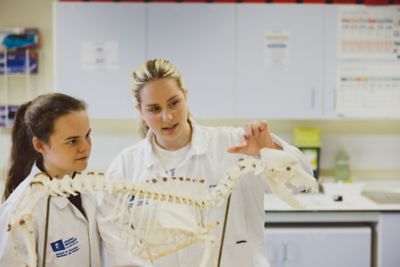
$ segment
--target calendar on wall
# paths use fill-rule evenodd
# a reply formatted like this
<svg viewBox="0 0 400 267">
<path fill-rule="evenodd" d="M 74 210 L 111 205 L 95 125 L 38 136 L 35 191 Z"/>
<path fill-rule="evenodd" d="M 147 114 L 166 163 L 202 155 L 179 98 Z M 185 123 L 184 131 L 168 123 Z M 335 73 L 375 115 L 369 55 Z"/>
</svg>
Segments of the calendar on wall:
<svg viewBox="0 0 400 267">
<path fill-rule="evenodd" d="M 384 7 L 350 6 L 338 8 L 339 11 L 337 24 L 338 28 L 338 55 L 340 59 L 379 59 L 400 60 L 400 7 L 394 8 L 390 6 Z"/>
<path fill-rule="evenodd" d="M 386 64 L 379 66 L 351 66 L 341 67 L 338 69 L 337 90 L 336 100 L 337 114 L 340 116 L 378 118 L 396 118 L 400 117 L 400 65 L 394 66 Z"/>
<path fill-rule="evenodd" d="M 341 117 L 364 118 L 400 118 L 400 7 L 382 6 L 371 7 L 363 6 L 343 6 L 338 9 L 337 24 L 337 66 L 336 89 L 336 114 Z"/>
</svg>

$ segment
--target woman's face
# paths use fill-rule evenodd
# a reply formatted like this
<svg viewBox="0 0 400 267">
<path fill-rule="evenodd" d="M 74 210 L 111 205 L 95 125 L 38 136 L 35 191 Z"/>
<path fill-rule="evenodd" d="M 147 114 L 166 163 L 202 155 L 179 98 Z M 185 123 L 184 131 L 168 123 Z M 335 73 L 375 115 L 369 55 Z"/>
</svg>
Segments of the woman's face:
<svg viewBox="0 0 400 267">
<path fill-rule="evenodd" d="M 173 79 L 166 78 L 147 83 L 140 91 L 140 96 L 141 102 L 138 108 L 143 119 L 155 134 L 157 143 L 166 150 L 176 150 L 183 147 L 188 144 L 191 138 L 191 129 L 188 120 L 188 111 L 186 99 L 186 94 L 179 87 L 176 81 Z"/>
<path fill-rule="evenodd" d="M 53 177 L 62 177 L 67 174 L 71 174 L 76 171 L 83 171 L 87 166 L 91 150 L 91 144 L 89 119 L 86 111 L 74 111 L 66 115 L 62 116 L 55 120 L 54 126 L 54 130 L 47 143 L 43 143 L 35 137 L 33 141 L 35 149 L 42 154 L 44 166 L 49 175 Z"/>
</svg>

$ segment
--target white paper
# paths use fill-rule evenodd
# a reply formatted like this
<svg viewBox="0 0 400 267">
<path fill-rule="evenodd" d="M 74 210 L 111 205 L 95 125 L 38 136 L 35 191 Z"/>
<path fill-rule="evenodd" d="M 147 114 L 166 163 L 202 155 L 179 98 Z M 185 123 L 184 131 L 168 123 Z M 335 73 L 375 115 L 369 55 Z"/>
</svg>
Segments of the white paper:
<svg viewBox="0 0 400 267">
<path fill-rule="evenodd" d="M 340 116 L 350 117 L 371 118 L 375 117 L 384 118 L 396 118 L 400 117 L 400 65 L 381 64 L 372 67 L 364 66 L 352 66 L 340 67 L 338 71 L 337 88 L 336 102 L 337 114 Z"/>
<path fill-rule="evenodd" d="M 287 31 L 275 31 L 273 32 L 267 32 L 265 37 L 264 56 L 265 68 L 269 71 L 284 71 L 288 70 L 289 64 L 289 35 Z"/>
<path fill-rule="evenodd" d="M 400 7 L 396 6 L 375 7 L 360 6 L 343 6 L 339 8 L 338 21 L 338 45 L 338 56 L 342 59 L 393 59 L 400 60 Z"/>
<path fill-rule="evenodd" d="M 114 41 L 101 42 L 91 41 L 83 41 L 81 44 L 81 63 L 82 69 L 87 71 L 106 70 L 118 70 L 119 66 L 119 54 L 118 43 Z"/>
</svg>

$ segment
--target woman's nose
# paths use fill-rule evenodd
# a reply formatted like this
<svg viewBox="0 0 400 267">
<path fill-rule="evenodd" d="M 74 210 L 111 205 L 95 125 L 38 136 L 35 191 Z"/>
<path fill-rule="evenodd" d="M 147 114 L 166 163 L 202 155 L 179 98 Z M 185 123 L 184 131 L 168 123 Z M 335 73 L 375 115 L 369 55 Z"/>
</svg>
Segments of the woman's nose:
<svg viewBox="0 0 400 267">
<path fill-rule="evenodd" d="M 173 116 L 171 112 L 167 111 L 164 111 L 162 117 L 163 121 L 166 121 L 167 122 L 173 119 Z"/>
<path fill-rule="evenodd" d="M 91 145 L 91 140 L 89 139 L 84 139 L 84 140 L 78 150 L 80 152 L 84 152 L 90 149 Z"/>
</svg>

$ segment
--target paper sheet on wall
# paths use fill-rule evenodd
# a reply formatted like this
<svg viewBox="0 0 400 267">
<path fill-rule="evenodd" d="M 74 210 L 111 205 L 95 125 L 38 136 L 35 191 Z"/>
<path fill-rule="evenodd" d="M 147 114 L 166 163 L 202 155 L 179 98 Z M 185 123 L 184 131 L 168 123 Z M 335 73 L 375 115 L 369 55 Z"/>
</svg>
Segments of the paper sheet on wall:
<svg viewBox="0 0 400 267">
<path fill-rule="evenodd" d="M 289 35 L 287 31 L 274 31 L 272 32 L 267 32 L 265 37 L 264 60 L 266 70 L 271 71 L 284 71 L 288 70 L 289 64 Z"/>
<path fill-rule="evenodd" d="M 396 118 L 400 117 L 400 65 L 393 65 L 383 64 L 379 66 L 376 65 L 372 67 L 362 66 L 352 66 L 340 67 L 338 70 L 338 76 L 336 101 L 337 115 L 347 117 L 365 117 L 372 118 L 376 117 L 385 118 Z"/>
<path fill-rule="evenodd" d="M 387 6 L 383 7 L 370 7 L 358 5 L 359 6 L 343 6 L 339 8 L 338 19 L 338 56 L 342 59 L 393 59 L 400 60 L 400 7 Z"/>
<path fill-rule="evenodd" d="M 119 54 L 118 43 L 113 41 L 104 42 L 88 41 L 83 41 L 81 44 L 81 65 L 82 69 L 87 71 L 106 70 L 118 70 L 119 66 Z"/>
</svg>

